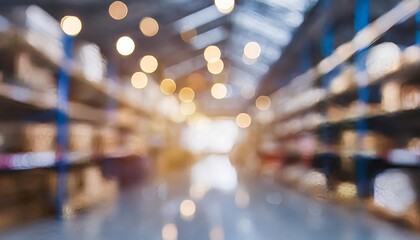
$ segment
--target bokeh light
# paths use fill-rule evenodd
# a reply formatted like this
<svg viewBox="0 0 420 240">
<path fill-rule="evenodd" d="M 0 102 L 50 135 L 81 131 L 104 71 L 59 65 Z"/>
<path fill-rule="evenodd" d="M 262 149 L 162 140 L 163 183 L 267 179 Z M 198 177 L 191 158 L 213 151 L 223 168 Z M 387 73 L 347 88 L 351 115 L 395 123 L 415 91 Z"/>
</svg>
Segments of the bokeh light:
<svg viewBox="0 0 420 240">
<path fill-rule="evenodd" d="M 174 80 L 168 78 L 163 80 L 162 81 L 160 85 L 161 92 L 167 95 L 172 95 L 176 90 L 176 84 Z"/>
<path fill-rule="evenodd" d="M 271 105 L 271 101 L 270 97 L 266 96 L 261 96 L 257 98 L 255 103 L 257 108 L 260 110 L 267 110 L 269 109 Z"/>
<path fill-rule="evenodd" d="M 194 114 L 196 110 L 196 106 L 194 102 L 184 102 L 180 104 L 180 109 L 182 113 L 186 115 L 190 115 Z"/>
<path fill-rule="evenodd" d="M 182 102 L 191 102 L 193 101 L 195 97 L 195 93 L 194 90 L 188 87 L 185 87 L 181 89 L 179 93 L 179 97 Z"/>
<path fill-rule="evenodd" d="M 140 67 L 142 70 L 143 71 L 147 73 L 152 73 L 156 71 L 158 67 L 158 61 L 154 56 L 150 55 L 147 55 L 142 58 L 141 57 L 140 63 Z"/>
<path fill-rule="evenodd" d="M 210 240 L 224 240 L 225 238 L 224 230 L 223 230 L 222 226 L 215 226 L 212 228 L 211 229 L 209 233 L 209 236 Z"/>
<path fill-rule="evenodd" d="M 201 74 L 197 72 L 190 74 L 186 79 L 186 84 L 194 90 L 201 90 L 205 88 L 206 86 L 206 81 L 205 77 Z"/>
<path fill-rule="evenodd" d="M 169 224 L 165 224 L 162 229 L 162 239 L 165 240 L 177 240 L 178 234 L 177 228 L 175 224 L 171 223 L 167 223 Z"/>
<path fill-rule="evenodd" d="M 250 126 L 251 122 L 252 121 L 250 116 L 248 114 L 244 113 L 240 113 L 236 118 L 236 123 L 238 127 L 242 128 L 246 128 Z"/>
<path fill-rule="evenodd" d="M 204 52 L 204 57 L 207 62 L 212 63 L 218 61 L 221 57 L 221 52 L 219 48 L 217 46 L 211 45 L 206 48 Z"/>
<path fill-rule="evenodd" d="M 261 48 L 259 44 L 256 42 L 249 42 L 245 45 L 244 50 L 244 54 L 246 58 L 253 60 L 251 59 L 256 59 L 260 56 L 261 52 Z"/>
<path fill-rule="evenodd" d="M 216 99 L 222 99 L 226 97 L 227 93 L 227 89 L 225 85 L 220 83 L 217 83 L 212 86 L 211 91 L 212 96 Z"/>
<path fill-rule="evenodd" d="M 144 17 L 140 22 L 139 26 L 141 31 L 145 36 L 150 37 L 154 36 L 158 33 L 159 29 L 159 25 L 157 21 L 153 18 L 149 17 Z"/>
<path fill-rule="evenodd" d="M 216 60 L 218 61 L 213 62 L 209 62 L 207 65 L 208 71 L 213 74 L 218 74 L 222 72 L 224 68 L 224 64 L 222 60 L 220 59 Z"/>
<path fill-rule="evenodd" d="M 194 217 L 196 211 L 196 207 L 195 203 L 191 200 L 184 200 L 180 205 L 180 211 L 181 217 L 185 220 L 189 220 Z"/>
<path fill-rule="evenodd" d="M 180 33 L 180 35 L 183 41 L 188 42 L 190 42 L 192 38 L 193 38 L 197 36 L 197 32 L 196 29 L 192 28 L 194 29 L 190 29 L 184 30 Z"/>
<path fill-rule="evenodd" d="M 227 14 L 233 11 L 235 4 L 235 0 L 215 0 L 214 2 L 219 12 L 220 11 L 222 13 Z"/>
<path fill-rule="evenodd" d="M 129 37 L 128 36 L 124 36 L 119 38 L 116 44 L 116 48 L 119 54 L 124 55 L 122 56 L 127 56 L 133 53 L 133 52 L 135 48 L 135 44 L 133 40 Z"/>
<path fill-rule="evenodd" d="M 137 72 L 132 75 L 131 80 L 132 86 L 138 89 L 141 89 L 146 87 L 148 82 L 148 78 L 146 74 L 142 72 Z"/>
<path fill-rule="evenodd" d="M 114 1 L 109 7 L 109 14 L 113 19 L 117 20 L 121 20 L 125 18 L 127 16 L 128 12 L 128 8 L 126 4 L 120 1 Z"/>
<path fill-rule="evenodd" d="M 82 28 L 82 23 L 80 19 L 78 17 L 74 16 L 67 16 L 63 17 L 60 24 L 62 29 L 64 32 L 66 34 L 70 36 L 77 36 L 80 32 Z"/>
</svg>

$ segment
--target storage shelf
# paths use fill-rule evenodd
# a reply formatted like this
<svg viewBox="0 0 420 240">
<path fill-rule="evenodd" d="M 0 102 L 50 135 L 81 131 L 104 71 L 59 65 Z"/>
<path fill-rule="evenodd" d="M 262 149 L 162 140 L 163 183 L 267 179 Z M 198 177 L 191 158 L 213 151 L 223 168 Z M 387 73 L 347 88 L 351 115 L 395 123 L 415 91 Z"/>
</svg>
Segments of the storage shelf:
<svg viewBox="0 0 420 240">
<path fill-rule="evenodd" d="M 107 99 L 114 101 L 120 106 L 127 107 L 134 110 L 137 113 L 142 116 L 151 117 L 152 113 L 145 109 L 128 100 L 122 92 L 119 92 L 117 86 L 105 85 L 105 78 L 99 83 L 90 81 L 84 77 L 80 69 L 76 67 L 75 62 L 70 62 L 69 69 L 71 80 L 72 90 L 77 89 L 71 96 L 88 104 L 95 101 L 102 104 L 101 108 L 106 108 Z M 46 62 L 52 69 L 58 71 L 61 63 L 50 58 L 26 41 L 22 34 L 15 31 L 4 33 L 2 33 L 0 37 L 8 39 L 10 45 L 15 48 L 27 50 L 32 54 Z M 82 92 L 77 91 L 89 91 L 91 96 L 94 96 L 88 101 L 84 101 Z M 99 107 L 96 103 L 94 107 Z"/>
<path fill-rule="evenodd" d="M 420 132 L 420 123 L 418 120 L 420 116 L 420 108 L 416 108 L 414 109 L 409 109 L 392 112 L 384 112 L 376 114 L 373 114 L 361 117 L 355 117 L 344 119 L 337 121 L 329 121 L 312 127 L 308 127 L 304 129 L 295 132 L 282 135 L 277 135 L 277 140 L 284 140 L 298 136 L 306 132 L 311 132 L 318 131 L 322 128 L 327 127 L 337 129 L 355 129 L 357 122 L 362 120 L 367 121 L 368 125 L 374 125 L 376 120 L 376 126 L 381 124 L 377 124 L 378 121 L 387 121 L 395 123 L 396 122 L 402 123 L 396 128 L 407 128 L 413 130 L 413 127 L 415 127 L 416 132 Z M 391 124 L 387 124 L 386 128 L 392 127 Z M 386 129 L 392 131 L 395 129 Z"/>
<path fill-rule="evenodd" d="M 357 95 L 358 88 L 351 88 L 344 92 L 335 94 L 331 93 L 324 98 L 319 101 L 315 102 L 310 105 L 287 114 L 277 118 L 273 121 L 276 123 L 280 123 L 293 118 L 294 117 L 307 113 L 326 103 L 327 102 L 334 102 L 338 101 L 343 102 L 341 99 L 345 98 L 347 100 L 343 101 L 349 103 L 352 101 L 357 100 L 358 93 Z M 412 79 L 416 79 L 417 75 L 420 74 L 420 64 L 416 63 L 417 64 L 409 64 L 402 67 L 396 71 L 380 78 L 373 80 L 371 80 L 367 86 L 369 88 L 376 87 L 393 80 L 400 82 L 406 82 Z"/>
<path fill-rule="evenodd" d="M 39 152 L 17 153 L 4 153 L 0 154 L 0 173 L 7 173 L 11 172 L 39 169 L 54 169 L 58 167 L 63 167 L 57 161 L 57 154 L 52 151 L 47 152 Z M 97 153 L 91 153 L 71 152 L 67 154 L 68 160 L 64 165 L 64 167 L 82 167 L 88 165 L 96 164 L 100 163 L 103 159 L 108 158 L 117 159 L 129 156 L 132 154 L 127 153 L 115 155 L 104 155 Z"/>
</svg>

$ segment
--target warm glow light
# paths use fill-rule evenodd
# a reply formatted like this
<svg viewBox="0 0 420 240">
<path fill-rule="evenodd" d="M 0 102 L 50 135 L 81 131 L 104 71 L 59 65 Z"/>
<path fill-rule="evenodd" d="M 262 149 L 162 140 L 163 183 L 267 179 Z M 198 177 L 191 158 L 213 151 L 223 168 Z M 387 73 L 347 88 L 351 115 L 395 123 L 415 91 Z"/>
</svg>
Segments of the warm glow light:
<svg viewBox="0 0 420 240">
<path fill-rule="evenodd" d="M 171 79 L 165 79 L 161 82 L 160 86 L 161 92 L 167 95 L 172 95 L 176 90 L 176 83 Z"/>
<path fill-rule="evenodd" d="M 204 52 L 204 58 L 205 58 L 207 62 L 212 63 L 218 61 L 221 57 L 221 52 L 219 48 L 217 46 L 211 45 L 206 48 Z"/>
<path fill-rule="evenodd" d="M 224 68 L 224 64 L 222 60 L 220 59 L 214 62 L 209 62 L 207 65 L 208 71 L 213 74 L 218 74 L 222 72 Z"/>
<path fill-rule="evenodd" d="M 184 102 L 180 104 L 180 109 L 183 114 L 187 115 L 191 115 L 195 113 L 196 109 L 196 107 L 194 103 L 192 102 Z"/>
<path fill-rule="evenodd" d="M 246 128 L 250 126 L 251 122 L 251 118 L 248 114 L 244 113 L 240 113 L 236 118 L 236 124 L 241 128 Z"/>
<path fill-rule="evenodd" d="M 219 12 L 226 14 L 231 13 L 234 8 L 235 4 L 235 0 L 215 0 L 214 2 Z"/>
<path fill-rule="evenodd" d="M 267 96 L 261 96 L 256 99 L 256 107 L 260 110 L 268 110 L 270 108 L 271 104 L 271 99 Z"/>
<path fill-rule="evenodd" d="M 135 48 L 135 44 L 133 40 L 129 37 L 128 36 L 124 36 L 119 38 L 116 44 L 116 48 L 119 53 L 124 56 L 128 56 L 128 55 L 132 54 Z"/>
<path fill-rule="evenodd" d="M 256 59 L 260 56 L 261 52 L 261 48 L 259 44 L 256 42 L 250 42 L 246 44 L 244 48 L 244 54 L 246 58 L 253 60 L 251 59 Z"/>
<path fill-rule="evenodd" d="M 158 62 L 156 58 L 155 57 L 150 55 L 145 55 L 140 61 L 140 67 L 142 70 L 143 71 L 147 73 L 151 73 L 155 72 L 158 66 Z"/>
<path fill-rule="evenodd" d="M 194 29 L 187 29 L 189 30 L 185 30 L 180 33 L 181 38 L 186 42 L 190 42 L 192 38 L 195 38 L 193 37 L 197 36 L 197 31 Z"/>
<path fill-rule="evenodd" d="M 178 233 L 176 225 L 171 223 L 167 223 L 169 224 L 165 224 L 162 229 L 162 239 L 165 240 L 177 240 Z"/>
<path fill-rule="evenodd" d="M 191 87 L 192 89 L 197 90 L 204 89 L 206 85 L 206 81 L 205 77 L 201 74 L 196 72 L 189 75 L 186 80 L 187 85 Z"/>
<path fill-rule="evenodd" d="M 114 1 L 109 7 L 109 14 L 112 18 L 116 20 L 120 20 L 126 17 L 128 12 L 128 8 L 125 3 L 124 3 L 120 1 Z"/>
<path fill-rule="evenodd" d="M 140 89 L 141 89 L 147 86 L 148 80 L 148 78 L 146 74 L 142 72 L 137 72 L 133 74 L 131 78 L 131 82 L 133 86 L 134 87 Z"/>
<path fill-rule="evenodd" d="M 154 19 L 150 17 L 146 17 L 142 19 L 139 25 L 141 31 L 145 36 L 150 37 L 154 36 L 158 33 L 159 29 L 159 27 L 158 22 Z"/>
<path fill-rule="evenodd" d="M 181 89 L 179 93 L 179 97 L 182 102 L 192 102 L 194 99 L 195 95 L 194 90 L 188 87 L 185 87 Z"/>
<path fill-rule="evenodd" d="M 210 240 L 223 240 L 225 239 L 224 232 L 223 228 L 220 226 L 216 226 L 212 228 L 209 233 Z"/>
<path fill-rule="evenodd" d="M 220 83 L 217 83 L 212 86 L 211 91 L 212 96 L 216 99 L 222 99 L 226 97 L 227 93 L 227 89 L 225 85 Z"/>
<path fill-rule="evenodd" d="M 180 211 L 181 215 L 182 218 L 188 220 L 195 216 L 194 215 L 196 211 L 196 207 L 195 203 L 191 200 L 185 200 L 181 203 L 180 207 Z"/>
<path fill-rule="evenodd" d="M 255 93 L 255 87 L 249 84 L 245 85 L 241 88 L 241 96 L 246 99 L 250 99 L 254 97 Z"/>
<path fill-rule="evenodd" d="M 65 34 L 72 36 L 77 36 L 80 32 L 82 28 L 82 23 L 80 19 L 78 17 L 74 16 L 66 16 L 62 18 L 61 23 L 61 27 Z"/>
</svg>

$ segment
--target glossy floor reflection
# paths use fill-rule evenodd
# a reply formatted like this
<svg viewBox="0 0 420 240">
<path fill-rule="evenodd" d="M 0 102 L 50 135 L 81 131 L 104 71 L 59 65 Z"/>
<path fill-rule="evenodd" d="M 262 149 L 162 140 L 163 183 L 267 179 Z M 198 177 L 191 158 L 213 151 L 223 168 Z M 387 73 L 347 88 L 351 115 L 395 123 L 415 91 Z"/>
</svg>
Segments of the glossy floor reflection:
<svg viewBox="0 0 420 240">
<path fill-rule="evenodd" d="M 148 240 L 159 239 L 172 240 L 176 239 L 185 240 L 220 240 L 224 239 L 259 240 L 282 239 L 295 240 L 318 239 L 323 240 L 327 239 L 344 240 L 361 239 L 365 240 L 376 239 L 380 240 L 409 239 L 420 239 L 420 236 L 369 216 L 364 213 L 347 211 L 335 206 L 317 202 L 279 186 L 270 179 L 262 177 L 248 177 L 240 176 L 236 186 L 232 190 L 206 188 L 202 191 L 204 186 L 190 181 L 190 177 L 187 171 L 170 176 L 166 181 L 161 181 L 122 192 L 118 200 L 112 203 L 108 203 L 79 215 L 72 219 L 61 222 L 51 219 L 28 225 L 0 234 L 0 239 L 9 240 L 29 239 L 33 240 L 58 239 L 95 239 L 106 240 L 110 239 L 133 240 L 143 239 Z"/>
</svg>

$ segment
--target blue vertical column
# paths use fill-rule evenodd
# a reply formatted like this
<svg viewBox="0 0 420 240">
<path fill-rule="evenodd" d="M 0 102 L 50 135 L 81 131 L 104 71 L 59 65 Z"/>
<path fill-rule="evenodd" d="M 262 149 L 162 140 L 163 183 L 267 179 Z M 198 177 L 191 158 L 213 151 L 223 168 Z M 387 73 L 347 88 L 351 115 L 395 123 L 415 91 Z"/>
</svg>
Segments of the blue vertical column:
<svg viewBox="0 0 420 240">
<path fill-rule="evenodd" d="M 334 38 L 334 31 L 332 25 L 329 20 L 324 26 L 323 33 L 321 40 L 321 48 L 322 58 L 324 59 L 329 56 L 333 53 L 335 49 Z M 332 160 L 331 153 L 322 156 L 322 171 L 326 176 L 329 180 L 334 170 L 333 166 L 337 163 Z M 333 139 L 333 131 L 328 125 L 321 129 L 320 134 L 321 141 L 324 141 L 327 146 L 330 146 Z M 321 79 L 322 87 L 329 93 L 330 85 L 331 81 L 336 71 L 332 71 L 324 75 Z M 332 0 L 323 0 L 322 4 L 324 13 L 330 11 Z M 323 107 L 323 114 L 327 119 L 328 102 L 326 101 Z"/>
<path fill-rule="evenodd" d="M 365 61 L 368 48 L 366 48 L 359 51 L 355 54 L 354 60 L 355 72 L 358 73 L 364 73 L 355 75 L 360 79 L 356 79 L 358 86 L 358 100 L 362 105 L 365 110 L 369 100 L 369 89 L 367 85 L 368 79 L 366 72 L 366 68 Z M 359 197 L 366 197 L 370 194 L 370 190 L 371 186 L 370 181 L 368 177 L 368 159 L 362 156 L 354 156 L 355 160 L 356 179 L 356 183 Z M 354 25 L 355 35 L 370 23 L 370 4 L 369 0 L 355 0 L 355 8 L 354 17 L 355 15 Z M 363 116 L 357 120 L 356 124 L 356 128 L 359 140 L 365 135 L 368 129 L 368 125 L 366 120 Z"/>
<path fill-rule="evenodd" d="M 417 45 L 420 45 L 420 11 L 418 11 L 415 17 L 416 29 L 415 40 Z"/>
<path fill-rule="evenodd" d="M 64 34 L 63 40 L 64 54 L 59 71 L 57 90 L 57 154 L 57 185 L 56 202 L 57 218 L 63 218 L 63 212 L 67 199 L 67 175 L 69 163 L 68 162 L 68 149 L 69 127 L 69 117 L 68 117 L 70 81 L 70 61 L 74 55 L 72 54 L 73 48 L 73 37 Z"/>
</svg>

